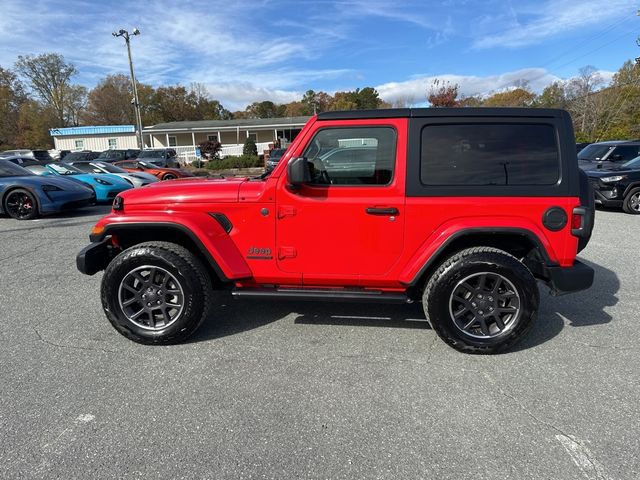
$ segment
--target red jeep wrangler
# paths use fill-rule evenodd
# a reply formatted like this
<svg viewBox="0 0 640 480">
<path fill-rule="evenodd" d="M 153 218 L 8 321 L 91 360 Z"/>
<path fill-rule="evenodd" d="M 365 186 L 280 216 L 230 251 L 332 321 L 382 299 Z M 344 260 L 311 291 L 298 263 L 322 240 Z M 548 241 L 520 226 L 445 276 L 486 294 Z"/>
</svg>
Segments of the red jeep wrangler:
<svg viewBox="0 0 640 480">
<path fill-rule="evenodd" d="M 112 213 L 101 219 L 91 231 L 91 244 L 76 257 L 79 270 L 89 276 L 105 269 L 100 296 L 108 319 L 118 331 L 135 342 L 154 344 L 184 341 L 213 311 L 211 290 L 229 288 L 235 297 L 390 302 L 421 301 L 429 324 L 452 347 L 468 353 L 492 353 L 510 347 L 531 329 L 539 306 L 538 279 L 558 295 L 591 287 L 594 271 L 574 257 L 588 243 L 594 220 L 593 196 L 587 178 L 578 168 L 571 119 L 565 111 L 536 109 L 400 109 L 323 113 L 311 118 L 274 170 L 257 178 L 199 179 L 159 183 L 121 193 L 114 201 Z"/>
</svg>

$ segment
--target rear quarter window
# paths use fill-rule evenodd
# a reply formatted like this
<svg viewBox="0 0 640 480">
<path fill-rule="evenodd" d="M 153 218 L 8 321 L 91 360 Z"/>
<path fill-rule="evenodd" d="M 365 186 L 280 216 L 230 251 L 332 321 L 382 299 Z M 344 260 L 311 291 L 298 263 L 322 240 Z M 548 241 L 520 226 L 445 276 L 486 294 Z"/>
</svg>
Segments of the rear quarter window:
<svg viewBox="0 0 640 480">
<path fill-rule="evenodd" d="M 420 183 L 425 186 L 441 186 L 554 185 L 560 180 L 560 160 L 557 134 L 554 125 L 539 123 L 535 124 L 491 123 L 466 124 L 426 125 L 421 133 L 420 168 Z"/>
</svg>

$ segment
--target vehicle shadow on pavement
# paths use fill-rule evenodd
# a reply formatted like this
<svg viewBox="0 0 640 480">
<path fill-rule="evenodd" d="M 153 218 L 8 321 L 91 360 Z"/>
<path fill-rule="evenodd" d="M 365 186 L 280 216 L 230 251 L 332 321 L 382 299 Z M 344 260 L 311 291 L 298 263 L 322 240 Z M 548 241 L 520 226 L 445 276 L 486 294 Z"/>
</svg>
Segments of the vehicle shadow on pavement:
<svg viewBox="0 0 640 480">
<path fill-rule="evenodd" d="M 69 211 L 61 212 L 44 217 L 42 218 L 48 219 L 65 218 L 80 218 L 89 216 L 104 215 L 108 214 L 111 210 L 112 205 L 110 201 L 109 203 L 105 203 L 97 204 L 92 206 Z"/>
<path fill-rule="evenodd" d="M 531 333 L 510 351 L 521 351 L 545 343 L 560 333 L 565 326 L 578 327 L 585 327 L 610 323 L 614 318 L 605 311 L 606 307 L 612 307 L 618 303 L 617 293 L 620 287 L 620 282 L 616 273 L 600 265 L 581 259 L 586 264 L 593 268 L 595 272 L 594 283 L 592 287 L 585 291 L 558 297 L 554 297 L 546 292 L 544 288 L 541 289 L 541 303 L 538 318 Z"/>
<path fill-rule="evenodd" d="M 256 301 L 234 300 L 228 292 L 218 292 L 212 302 L 218 306 L 217 310 L 187 342 L 192 343 L 207 341 L 263 327 L 294 313 L 298 316 L 294 320 L 295 325 L 323 325 L 339 327 L 364 327 L 418 329 L 430 329 L 420 303 L 406 304 L 347 303 L 285 301 L 275 299 Z M 558 335 L 566 326 L 581 327 L 610 323 L 613 317 L 605 311 L 606 307 L 614 306 L 618 301 L 617 295 L 620 285 L 617 275 L 612 271 L 594 263 L 582 260 L 595 270 L 594 284 L 589 290 L 555 298 L 541 287 L 541 301 L 538 319 L 531 333 L 510 351 L 520 351 L 543 344 Z"/>
<path fill-rule="evenodd" d="M 313 325 L 346 326 L 415 329 L 429 329 L 420 303 L 396 305 L 389 304 L 359 303 L 309 302 L 273 300 L 250 301 L 244 300 L 234 300 L 229 293 L 217 293 L 218 298 L 213 299 L 214 304 L 222 306 L 200 328 L 187 342 L 202 342 L 262 327 L 279 320 L 293 313 L 298 314 L 293 323 L 300 325 Z"/>
</svg>

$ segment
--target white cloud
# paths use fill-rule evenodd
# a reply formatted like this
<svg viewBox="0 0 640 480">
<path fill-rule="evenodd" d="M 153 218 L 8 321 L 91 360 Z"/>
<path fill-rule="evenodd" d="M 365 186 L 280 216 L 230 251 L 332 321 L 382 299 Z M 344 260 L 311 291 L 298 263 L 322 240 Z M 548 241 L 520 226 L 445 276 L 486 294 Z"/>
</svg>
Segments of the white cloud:
<svg viewBox="0 0 640 480">
<path fill-rule="evenodd" d="M 523 82 L 533 91 L 539 93 L 547 86 L 556 81 L 569 81 L 570 79 L 563 79 L 541 68 L 527 68 L 497 75 L 481 76 L 471 76 L 448 74 L 433 76 L 424 76 L 420 78 L 413 78 L 405 81 L 385 83 L 376 87 L 382 99 L 388 102 L 393 103 L 401 100 L 411 104 L 425 104 L 427 91 L 437 78 L 441 81 L 459 85 L 459 93 L 463 96 L 471 96 L 478 95 L 484 97 L 500 91 L 508 90 Z M 600 70 L 599 73 L 605 84 L 609 83 L 615 72 Z"/>
<path fill-rule="evenodd" d="M 513 48 L 536 44 L 549 37 L 561 35 L 573 30 L 593 25 L 604 27 L 613 19 L 634 14 L 638 3 L 633 0 L 608 0 L 604 6 L 602 0 L 547 0 L 532 3 L 520 2 L 513 6 L 509 1 L 509 8 L 497 14 L 486 15 L 479 18 L 473 33 L 474 38 L 473 47 L 480 49 L 485 48 L 504 47 Z"/>
</svg>

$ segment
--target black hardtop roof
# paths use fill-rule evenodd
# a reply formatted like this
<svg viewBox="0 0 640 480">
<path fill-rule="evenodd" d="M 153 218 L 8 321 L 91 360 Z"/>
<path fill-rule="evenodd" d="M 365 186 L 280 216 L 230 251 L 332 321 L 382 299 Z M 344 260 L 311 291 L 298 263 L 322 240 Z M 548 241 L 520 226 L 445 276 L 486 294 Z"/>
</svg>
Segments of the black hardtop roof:
<svg viewBox="0 0 640 480">
<path fill-rule="evenodd" d="M 368 110 L 336 111 L 324 112 L 318 114 L 318 120 L 374 119 L 389 118 L 405 118 L 470 116 L 489 117 L 493 116 L 498 117 L 559 117 L 567 114 L 565 110 L 557 109 L 531 108 L 507 108 L 466 107 L 462 108 L 399 108 Z"/>
</svg>

